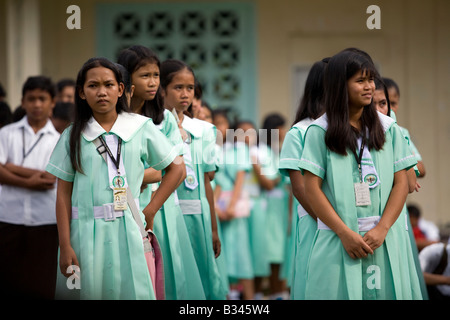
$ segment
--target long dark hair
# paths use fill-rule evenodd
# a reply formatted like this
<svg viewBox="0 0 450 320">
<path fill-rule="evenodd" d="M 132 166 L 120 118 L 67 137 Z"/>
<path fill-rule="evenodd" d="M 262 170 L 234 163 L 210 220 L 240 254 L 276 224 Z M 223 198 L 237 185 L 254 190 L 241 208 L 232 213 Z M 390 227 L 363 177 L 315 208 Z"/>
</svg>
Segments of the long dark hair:
<svg viewBox="0 0 450 320">
<path fill-rule="evenodd" d="M 115 65 L 119 70 L 121 74 L 123 83 L 124 85 L 124 92 L 129 93 L 131 93 L 132 85 L 131 76 L 127 69 L 122 65 L 118 63 L 115 63 Z"/>
<path fill-rule="evenodd" d="M 227 123 L 228 121 L 229 128 L 232 128 L 233 126 L 232 121 L 231 123 L 229 115 L 230 109 L 228 108 L 218 108 L 220 109 L 216 109 L 212 110 L 212 116 L 213 124 L 216 119 L 216 117 L 220 117 L 221 116 L 226 119 Z"/>
<path fill-rule="evenodd" d="M 195 84 L 194 95 L 194 99 L 196 99 L 201 100 L 203 95 L 203 91 L 201 83 L 199 82 L 197 78 L 195 78 Z M 192 109 L 192 104 L 188 107 L 187 111 L 189 114 L 193 114 Z"/>
<path fill-rule="evenodd" d="M 187 64 L 183 61 L 175 59 L 167 59 L 161 64 L 160 73 L 161 74 L 160 79 L 160 87 L 165 91 L 167 87 L 172 81 L 177 72 L 186 69 L 191 72 L 195 80 L 195 74 L 192 68 Z M 189 117 L 193 117 L 188 110 L 191 110 L 191 104 L 185 112 Z M 197 83 L 195 81 L 194 87 Z"/>
<path fill-rule="evenodd" d="M 81 173 L 83 173 L 81 161 L 81 145 L 80 141 L 82 132 L 85 128 L 87 123 L 93 114 L 91 108 L 86 101 L 80 97 L 80 92 L 82 92 L 86 79 L 86 75 L 89 70 L 98 67 L 104 67 L 112 70 L 118 83 L 123 83 L 121 73 L 114 63 L 105 58 L 99 57 L 88 59 L 82 67 L 78 74 L 76 82 L 75 107 L 75 112 L 73 125 L 71 130 L 69 143 L 70 147 L 70 158 L 73 168 Z M 126 101 L 125 95 L 123 95 L 117 99 L 116 110 L 119 115 L 123 111 L 128 112 L 129 110 Z"/>
<path fill-rule="evenodd" d="M 140 45 L 135 45 L 121 51 L 118 58 L 118 63 L 125 67 L 131 76 L 135 72 L 141 67 L 149 63 L 152 64 L 156 64 L 160 70 L 161 65 L 160 61 L 158 57 L 155 52 L 148 48 L 144 46 Z M 142 115 L 152 118 L 153 122 L 156 124 L 160 124 L 164 118 L 164 108 L 161 99 L 160 93 L 160 89 L 158 88 L 156 96 L 153 100 L 146 100 L 142 109 Z"/>
<path fill-rule="evenodd" d="M 315 62 L 311 68 L 308 74 L 305 85 L 304 92 L 303 96 L 300 102 L 293 125 L 306 118 L 316 119 L 320 116 L 323 111 L 323 106 L 324 88 L 323 79 L 326 66 L 329 59 L 330 58 L 326 58 L 322 60 Z"/>
<path fill-rule="evenodd" d="M 391 116 L 391 109 L 389 96 L 388 92 L 388 88 L 384 82 L 382 78 L 375 78 L 375 90 L 381 90 L 384 92 L 386 99 L 388 107 L 388 111 L 387 115 L 390 116 Z"/>
<path fill-rule="evenodd" d="M 358 72 L 362 71 L 375 78 L 379 77 L 378 73 L 369 55 L 363 51 L 357 49 L 351 48 L 342 51 L 330 58 L 325 73 L 324 83 L 325 87 L 325 93 L 324 104 L 328 119 L 328 127 L 325 138 L 326 145 L 332 151 L 342 155 L 347 155 L 347 148 L 355 152 L 357 145 L 357 137 L 360 133 L 356 131 L 350 124 L 349 119 L 349 113 L 348 80 Z M 369 134 L 367 144 L 370 149 L 380 150 L 383 147 L 385 140 L 384 132 L 376 110 L 372 101 L 369 105 L 365 106 L 361 118 L 361 127 L 363 131 L 367 129 Z"/>
<path fill-rule="evenodd" d="M 160 71 L 161 73 L 161 77 L 160 86 L 164 89 L 168 88 L 167 87 L 171 82 L 176 73 L 182 70 L 186 69 L 190 72 L 191 72 L 195 80 L 195 74 L 193 70 L 189 65 L 184 62 L 180 60 L 174 59 L 166 59 L 161 65 Z"/>
<path fill-rule="evenodd" d="M 261 141 L 263 142 L 270 147 L 272 147 L 271 142 L 272 144 L 272 130 L 276 130 L 280 127 L 284 126 L 286 122 L 284 117 L 281 114 L 277 113 L 271 113 L 265 117 L 262 125 L 262 129 L 266 130 L 266 135 L 261 137 Z"/>
<path fill-rule="evenodd" d="M 382 80 L 385 85 L 386 85 L 387 89 L 394 88 L 398 95 L 399 96 L 400 96 L 400 92 L 399 87 L 396 82 L 392 79 L 391 78 L 383 77 Z"/>
</svg>

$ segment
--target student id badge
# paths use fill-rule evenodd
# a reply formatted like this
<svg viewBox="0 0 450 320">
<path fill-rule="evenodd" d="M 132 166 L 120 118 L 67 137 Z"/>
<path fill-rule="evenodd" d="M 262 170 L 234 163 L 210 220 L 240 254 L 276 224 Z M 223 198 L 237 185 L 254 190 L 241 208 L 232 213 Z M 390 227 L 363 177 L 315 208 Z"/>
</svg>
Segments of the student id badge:
<svg viewBox="0 0 450 320">
<path fill-rule="evenodd" d="M 114 201 L 113 203 L 115 212 L 116 211 L 127 210 L 127 199 L 126 188 L 120 187 L 114 187 L 113 190 L 113 196 Z"/>
<path fill-rule="evenodd" d="M 185 185 L 188 189 L 193 190 L 198 187 L 198 181 L 197 181 L 195 172 L 190 166 L 186 165 L 186 172 Z"/>
<path fill-rule="evenodd" d="M 369 186 L 367 183 L 363 182 L 361 183 L 356 183 L 355 182 L 354 187 L 356 206 L 366 206 L 371 205 L 370 192 Z"/>
</svg>

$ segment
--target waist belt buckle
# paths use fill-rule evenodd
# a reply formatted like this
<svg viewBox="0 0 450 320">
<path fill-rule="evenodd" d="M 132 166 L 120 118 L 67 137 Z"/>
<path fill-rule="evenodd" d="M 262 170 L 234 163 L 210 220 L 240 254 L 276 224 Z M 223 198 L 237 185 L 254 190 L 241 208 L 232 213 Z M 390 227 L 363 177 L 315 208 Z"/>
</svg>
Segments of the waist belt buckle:
<svg viewBox="0 0 450 320">
<path fill-rule="evenodd" d="M 103 206 L 104 216 L 104 220 L 107 221 L 112 221 L 116 220 L 116 213 L 114 209 L 114 206 L 110 204 L 104 204 Z"/>
</svg>

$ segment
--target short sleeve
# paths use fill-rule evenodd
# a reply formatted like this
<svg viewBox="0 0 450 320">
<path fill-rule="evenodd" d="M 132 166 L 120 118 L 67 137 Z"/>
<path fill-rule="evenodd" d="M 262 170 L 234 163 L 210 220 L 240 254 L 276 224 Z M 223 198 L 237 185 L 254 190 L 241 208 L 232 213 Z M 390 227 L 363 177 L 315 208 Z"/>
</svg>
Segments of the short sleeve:
<svg viewBox="0 0 450 320">
<path fill-rule="evenodd" d="M 165 119 L 164 120 L 164 133 L 169 141 L 176 147 L 178 151 L 178 155 L 182 156 L 183 154 L 183 143 L 179 128 L 176 120 L 172 113 L 170 111 L 166 110 L 164 114 Z"/>
<path fill-rule="evenodd" d="M 214 161 L 215 165 L 219 171 L 222 170 L 223 162 L 223 151 L 220 145 L 216 144 L 214 146 Z"/>
<path fill-rule="evenodd" d="M 400 128 L 397 124 L 393 124 L 389 130 L 392 136 L 393 149 L 394 155 L 394 172 L 400 171 L 404 169 L 409 169 L 413 167 L 417 164 L 416 158 L 412 152 L 410 147 L 403 133 Z"/>
<path fill-rule="evenodd" d="M 410 145 L 412 152 L 415 156 L 417 161 L 422 161 L 422 157 L 419 151 L 411 139 L 410 141 Z"/>
<path fill-rule="evenodd" d="M 226 180 L 224 169 L 225 171 L 224 157 L 223 150 L 221 146 L 217 144 L 215 146 L 215 163 L 218 168 L 218 170 L 214 178 L 216 185 L 222 186 L 224 181 Z"/>
<path fill-rule="evenodd" d="M 8 146 L 8 130 L 7 132 L 8 127 L 6 126 L 1 129 L 0 130 L 0 164 L 6 164 L 8 158 L 8 154 L 7 154 L 9 149 Z"/>
<path fill-rule="evenodd" d="M 214 172 L 218 170 L 217 158 L 216 151 L 217 151 L 216 146 L 216 126 L 209 126 L 205 128 L 202 137 L 202 161 L 203 167 L 204 172 Z"/>
<path fill-rule="evenodd" d="M 46 167 L 46 171 L 52 174 L 58 178 L 70 182 L 74 182 L 75 172 L 70 157 L 70 147 L 69 143 L 70 139 L 70 134 L 72 126 L 70 126 L 62 133 L 54 149 L 50 158 L 49 162 Z"/>
<path fill-rule="evenodd" d="M 235 156 L 236 172 L 239 171 L 250 171 L 252 167 L 251 164 L 249 154 L 249 150 L 248 146 L 244 143 L 236 143 Z"/>
<path fill-rule="evenodd" d="M 419 161 L 421 161 L 421 157 L 419 153 L 418 156 L 415 152 L 416 148 L 410 137 L 409 131 L 406 128 L 402 127 L 399 126 L 399 127 L 405 138 L 410 148 L 412 153 L 416 156 L 416 160 Z M 420 174 L 417 165 L 414 166 L 414 171 L 415 171 L 417 178 Z M 418 151 L 417 152 L 418 154 Z"/>
<path fill-rule="evenodd" d="M 259 144 L 259 146 L 256 150 L 258 159 L 258 163 L 260 164 L 261 168 L 261 174 L 264 175 L 269 179 L 273 180 L 279 177 L 279 171 L 278 166 L 279 160 L 274 152 L 267 145 L 263 144 Z"/>
<path fill-rule="evenodd" d="M 143 140 L 142 145 L 146 147 L 145 158 L 143 159 L 148 165 L 156 170 L 162 170 L 172 163 L 179 154 L 178 147 L 173 145 L 171 141 L 149 120 L 144 127 Z"/>
<path fill-rule="evenodd" d="M 305 135 L 305 141 L 301 160 L 300 161 L 299 166 L 302 172 L 302 174 L 305 169 L 324 180 L 326 172 L 327 152 L 327 148 L 325 142 L 325 131 L 320 127 L 315 125 L 311 125 L 308 129 Z"/>
<path fill-rule="evenodd" d="M 407 140 L 409 147 L 410 145 L 411 151 L 415 156 L 417 161 L 422 161 L 422 158 L 417 148 L 413 142 L 411 138 L 411 136 L 409 132 L 406 128 L 398 126 Z"/>
<path fill-rule="evenodd" d="M 280 155 L 279 166 L 279 170 L 282 175 L 288 176 L 288 170 L 300 170 L 300 167 L 299 167 L 303 149 L 303 139 L 300 131 L 298 128 L 292 127 L 288 132 L 285 137 Z"/>
</svg>

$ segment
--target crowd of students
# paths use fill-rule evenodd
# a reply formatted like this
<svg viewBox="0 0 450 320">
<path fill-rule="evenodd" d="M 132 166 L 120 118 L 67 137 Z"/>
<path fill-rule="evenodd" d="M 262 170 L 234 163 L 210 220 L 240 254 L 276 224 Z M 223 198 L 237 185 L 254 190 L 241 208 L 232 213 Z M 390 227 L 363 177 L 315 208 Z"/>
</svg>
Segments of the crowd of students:
<svg viewBox="0 0 450 320">
<path fill-rule="evenodd" d="M 426 174 L 423 162 L 407 131 L 396 123 L 399 93 L 393 81 L 381 77 L 367 53 L 352 47 L 315 63 L 309 73 L 295 119 L 289 122 L 277 112 L 266 116 L 260 128 L 248 119 L 234 119 L 227 109 L 211 109 L 202 97 L 201 87 L 192 68 L 182 61 L 174 59 L 163 61 L 149 48 L 136 45 L 123 50 L 116 61 L 91 57 L 80 69 L 75 82 L 61 81 L 57 90 L 48 76 L 29 77 L 23 87 L 21 108 L 24 117 L 0 129 L 0 258 L 1 291 L 3 296 L 54 299 L 164 299 L 171 300 L 297 299 L 428 299 L 427 281 L 448 286 L 448 272 L 440 278 L 424 276 L 406 204 L 407 195 L 420 189 L 417 178 Z M 140 216 L 156 245 L 154 253 L 162 257 L 162 264 L 156 266 L 159 280 L 155 281 L 146 257 L 138 222 Z M 135 205 L 139 208 L 138 218 L 129 209 Z"/>
</svg>

